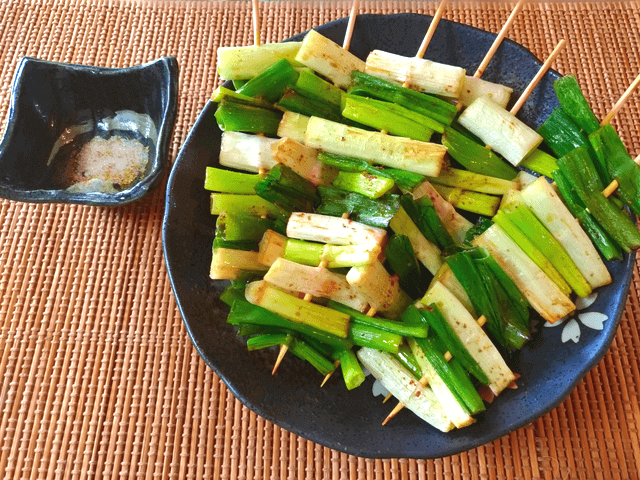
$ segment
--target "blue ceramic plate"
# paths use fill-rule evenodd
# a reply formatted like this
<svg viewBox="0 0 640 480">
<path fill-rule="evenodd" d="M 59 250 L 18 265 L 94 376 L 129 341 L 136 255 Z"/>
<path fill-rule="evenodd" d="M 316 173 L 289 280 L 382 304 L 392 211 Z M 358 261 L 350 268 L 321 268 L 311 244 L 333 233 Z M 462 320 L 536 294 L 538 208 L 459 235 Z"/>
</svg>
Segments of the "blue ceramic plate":
<svg viewBox="0 0 640 480">
<path fill-rule="evenodd" d="M 209 103 L 204 109 L 183 146 L 169 178 L 163 234 L 165 256 L 173 288 L 187 329 L 196 348 L 204 360 L 222 379 L 238 399 L 264 418 L 307 439 L 346 453 L 366 457 L 434 458 L 458 453 L 491 441 L 529 423 L 557 406 L 605 353 L 615 333 L 628 292 L 633 260 L 629 255 L 622 262 L 608 264 L 615 283 L 598 291 L 597 300 L 583 311 L 594 312 L 546 329 L 539 320 L 532 342 L 507 360 L 512 369 L 520 374 L 517 390 L 507 390 L 490 405 L 473 426 L 448 433 L 439 432 L 405 410 L 386 426 L 380 424 L 393 406 L 372 396 L 372 378 L 354 391 L 348 392 L 340 378 L 335 378 L 320 389 L 321 378 L 313 368 L 288 355 L 275 376 L 270 374 L 276 355 L 273 351 L 248 352 L 225 321 L 228 310 L 218 297 L 227 282 L 209 280 L 208 274 L 216 220 L 209 213 L 209 195 L 203 188 L 205 166 L 218 166 L 220 135 L 214 116 L 215 106 Z M 386 16 L 364 15 L 358 17 L 350 50 L 362 59 L 374 48 L 408 56 L 415 55 L 432 17 L 408 14 Z M 496 36 L 465 25 L 442 20 L 425 57 L 474 71 Z M 540 62 L 522 46 L 505 40 L 483 78 L 513 87 L 515 99 L 539 69 Z M 520 116 L 529 125 L 537 127 L 557 104 L 551 83 L 559 74 L 550 71 L 522 110 Z M 341 44 L 347 21 L 343 19 L 316 28 L 324 35 Z"/>
</svg>

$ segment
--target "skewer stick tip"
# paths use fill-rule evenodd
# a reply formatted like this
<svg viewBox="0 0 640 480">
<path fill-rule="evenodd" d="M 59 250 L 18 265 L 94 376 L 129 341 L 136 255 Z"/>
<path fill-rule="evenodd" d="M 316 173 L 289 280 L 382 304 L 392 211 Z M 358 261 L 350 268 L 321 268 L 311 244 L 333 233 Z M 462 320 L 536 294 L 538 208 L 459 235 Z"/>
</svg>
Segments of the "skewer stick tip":
<svg viewBox="0 0 640 480">
<path fill-rule="evenodd" d="M 390 413 L 385 419 L 382 423 L 383 427 L 385 425 L 402 410 L 405 406 L 403 402 L 399 402 L 397 405 Z"/>
<path fill-rule="evenodd" d="M 433 18 L 425 36 L 422 42 L 416 55 L 417 58 L 423 58 L 430 43 L 435 33 L 435 31 L 441 18 L 449 3 L 449 0 L 442 0 Z"/>
<path fill-rule="evenodd" d="M 288 346 L 283 344 L 281 345 L 280 346 L 280 350 L 277 358 L 272 371 L 272 375 L 276 375 L 275 374 L 277 370 L 288 350 Z"/>
<path fill-rule="evenodd" d="M 254 35 L 254 45 L 259 46 L 261 45 L 260 32 L 260 19 L 259 4 L 259 0 L 252 0 L 253 21 Z"/>
<path fill-rule="evenodd" d="M 385 403 L 391 398 L 392 398 L 392 394 L 390 393 L 388 393 L 385 397 L 382 403 L 384 404 Z"/>
<path fill-rule="evenodd" d="M 353 34 L 356 19 L 359 5 L 359 0 L 353 0 L 353 2 L 347 27 L 343 43 L 343 50 L 349 50 L 351 41 Z"/>
<path fill-rule="evenodd" d="M 640 73 L 630 85 L 624 93 L 616 103 L 612 109 L 602 121 L 599 126 L 603 126 L 609 124 L 612 119 L 624 105 L 637 87 L 640 83 Z"/>
</svg>

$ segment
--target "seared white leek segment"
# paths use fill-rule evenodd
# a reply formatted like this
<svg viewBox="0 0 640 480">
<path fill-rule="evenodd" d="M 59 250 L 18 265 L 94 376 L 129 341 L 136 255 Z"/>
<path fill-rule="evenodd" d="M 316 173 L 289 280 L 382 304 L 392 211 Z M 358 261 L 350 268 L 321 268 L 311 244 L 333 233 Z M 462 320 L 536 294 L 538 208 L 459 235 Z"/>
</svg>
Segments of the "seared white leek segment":
<svg viewBox="0 0 640 480">
<path fill-rule="evenodd" d="M 220 78 L 224 80 L 248 80 L 258 75 L 278 61 L 284 58 L 288 60 L 295 66 L 302 66 L 294 60 L 301 46 L 301 42 L 287 42 L 285 43 L 277 43 L 258 46 L 228 47 L 219 47 L 217 51 L 217 67 Z"/>
<path fill-rule="evenodd" d="M 459 67 L 439 63 L 417 57 L 406 57 L 378 50 L 374 50 L 367 56 L 365 72 L 376 77 L 399 84 L 408 83 L 411 89 L 448 98 L 459 98 L 465 79 L 465 70 Z"/>
<path fill-rule="evenodd" d="M 454 425 L 447 416 L 442 406 L 430 388 L 421 386 L 409 372 L 394 358 L 390 354 L 366 347 L 360 349 L 357 354 L 358 358 L 374 377 L 395 397 L 420 418 L 441 431 L 446 432 L 454 428 Z"/>
<path fill-rule="evenodd" d="M 422 350 L 413 338 L 407 338 L 408 344 L 425 377 L 427 378 L 429 386 L 443 408 L 447 416 L 454 424 L 458 429 L 473 424 L 475 421 L 467 412 L 464 406 L 459 403 L 455 396 L 436 371 Z"/>
<path fill-rule="evenodd" d="M 522 195 L 520 190 L 510 190 L 504 194 L 501 201 L 500 205 L 499 210 L 507 210 L 517 206 L 522 203 Z"/>
<path fill-rule="evenodd" d="M 295 112 L 285 111 L 278 128 L 277 135 L 280 137 L 287 137 L 303 144 L 304 145 L 307 127 L 310 117 Z"/>
<path fill-rule="evenodd" d="M 549 323 L 553 323 L 563 318 L 575 310 L 575 306 L 568 296 L 563 293 L 559 288 L 499 226 L 494 224 L 481 235 L 476 237 L 472 243 L 476 245 L 486 247 L 501 267 L 511 278 L 535 310 Z"/>
<path fill-rule="evenodd" d="M 350 316 L 332 309 L 309 302 L 282 291 L 263 280 L 250 283 L 246 286 L 245 297 L 250 303 L 260 306 L 293 322 L 309 325 L 342 338 L 347 338 Z"/>
<path fill-rule="evenodd" d="M 330 185 L 337 176 L 339 171 L 336 168 L 323 163 L 317 160 L 317 150 L 306 146 L 290 138 L 283 138 L 273 144 L 273 157 L 276 162 L 281 163 L 289 167 L 295 172 L 315 185 Z"/>
<path fill-rule="evenodd" d="M 307 125 L 305 144 L 311 147 L 320 149 L 326 152 L 360 158 L 370 162 L 394 168 L 401 169 L 428 176 L 435 176 L 439 174 L 443 159 L 447 149 L 441 145 L 388 135 L 380 132 L 373 132 L 312 116 Z"/>
<path fill-rule="evenodd" d="M 442 197 L 428 181 L 425 181 L 411 192 L 414 199 L 418 200 L 427 194 L 432 202 L 440 219 L 448 232 L 456 243 L 463 243 L 467 232 L 473 225 L 472 223 L 457 212 L 453 206 Z"/>
<path fill-rule="evenodd" d="M 509 87 L 470 76 L 466 76 L 460 96 L 460 101 L 465 107 L 470 105 L 473 101 L 482 96 L 486 96 L 497 104 L 506 109 L 508 103 L 513 90 Z"/>
<path fill-rule="evenodd" d="M 240 272 L 244 271 L 267 271 L 268 267 L 259 262 L 259 252 L 220 248 L 215 248 L 213 251 L 210 273 L 210 278 L 215 280 L 220 279 L 235 279 Z"/>
<path fill-rule="evenodd" d="M 321 74 L 333 82 L 337 86 L 343 88 L 348 87 L 351 82 L 351 72 L 355 71 L 359 71 L 363 72 L 365 68 L 365 63 L 354 55 L 344 49 L 334 42 L 312 29 L 305 37 L 299 51 L 295 57 L 296 61 Z"/>
<path fill-rule="evenodd" d="M 460 339 L 472 357 L 478 364 L 489 380 L 489 387 L 496 396 L 515 380 L 515 376 L 506 363 L 490 339 L 469 312 L 452 292 L 447 289 L 442 283 L 434 281 L 421 302 L 423 305 L 436 304 L 445 319 Z"/>
<path fill-rule="evenodd" d="M 539 177 L 531 174 L 523 170 L 517 174 L 515 181 L 519 184 L 519 188 L 514 190 L 521 190 L 530 184 L 536 181 Z"/>
<path fill-rule="evenodd" d="M 444 263 L 438 272 L 434 276 L 429 288 L 431 289 L 436 282 L 439 282 L 447 288 L 475 318 L 477 315 L 469 297 L 461 283 L 458 280 L 452 271 L 448 264 Z"/>
<path fill-rule="evenodd" d="M 486 97 L 479 97 L 459 116 L 459 123 L 481 139 L 486 144 L 502 155 L 508 161 L 516 167 L 529 153 L 534 151 L 542 141 L 541 136 L 505 109 Z"/>
<path fill-rule="evenodd" d="M 327 298 L 343 304 L 362 312 L 367 309 L 368 303 L 347 281 L 345 276 L 332 272 L 325 268 L 302 265 L 279 257 L 273 264 L 264 277 L 264 280 L 280 288 L 311 294 L 316 297 Z"/>
<path fill-rule="evenodd" d="M 220 164 L 232 168 L 256 173 L 261 169 L 269 170 L 278 164 L 273 157 L 273 147 L 279 140 L 261 136 L 248 134 L 239 132 L 228 131 L 222 133 L 219 160 Z"/>
<path fill-rule="evenodd" d="M 288 241 L 287 237 L 269 229 L 264 234 L 259 244 L 259 255 L 258 259 L 260 263 L 268 267 L 270 267 L 278 258 L 283 257 L 286 246 Z"/>
<path fill-rule="evenodd" d="M 419 261 L 434 275 L 439 270 L 443 263 L 439 248 L 426 239 L 404 209 L 401 206 L 394 216 L 390 221 L 389 225 L 395 233 L 407 236 Z"/>
<path fill-rule="evenodd" d="M 375 262 L 374 264 L 358 267 L 352 267 L 347 274 L 346 278 L 348 283 L 354 287 L 368 302 L 371 306 L 388 318 L 397 319 L 408 306 L 411 302 L 411 298 L 400 288 L 398 276 L 391 276 L 380 262 Z"/>
<path fill-rule="evenodd" d="M 429 181 L 434 184 L 460 188 L 465 190 L 483 193 L 493 195 L 504 195 L 509 189 L 519 189 L 520 184 L 515 181 L 511 181 L 454 168 L 449 167 L 441 169 L 438 177 L 430 177 Z"/>
<path fill-rule="evenodd" d="M 337 245 L 380 245 L 386 237 L 386 230 L 370 226 L 344 218 L 324 215 L 300 212 L 293 212 L 288 220 L 286 232 L 288 237 L 302 240 L 306 240 Z"/>
<path fill-rule="evenodd" d="M 522 191 L 522 199 L 525 204 L 530 207 L 539 219 L 562 246 L 592 288 L 596 288 L 611 283 L 612 279 L 610 274 L 591 241 L 578 222 L 573 216 L 545 178 L 541 177 Z"/>
</svg>

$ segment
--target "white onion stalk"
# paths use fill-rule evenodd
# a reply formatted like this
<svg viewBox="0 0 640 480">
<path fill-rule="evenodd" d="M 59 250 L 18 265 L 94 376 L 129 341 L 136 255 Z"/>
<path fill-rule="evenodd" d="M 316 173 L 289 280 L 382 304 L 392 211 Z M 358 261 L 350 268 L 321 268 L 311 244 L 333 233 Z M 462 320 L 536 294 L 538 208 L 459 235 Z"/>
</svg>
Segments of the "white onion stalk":
<svg viewBox="0 0 640 480">
<path fill-rule="evenodd" d="M 273 144 L 273 157 L 276 162 L 284 164 L 298 174 L 309 181 L 316 186 L 321 185 L 330 185 L 337 176 L 338 170 L 334 167 L 325 164 L 317 160 L 317 150 L 306 146 L 290 138 L 283 138 Z"/>
<path fill-rule="evenodd" d="M 303 144 L 304 145 L 307 127 L 310 117 L 300 114 L 288 111 L 285 111 L 278 128 L 277 135 L 282 138 L 287 137 Z"/>
<path fill-rule="evenodd" d="M 388 135 L 380 132 L 373 132 L 312 116 L 308 123 L 305 141 L 305 145 L 331 153 L 361 158 L 370 162 L 390 167 L 401 169 L 428 176 L 438 176 L 447 148 L 441 145 Z"/>
<path fill-rule="evenodd" d="M 439 248 L 426 239 L 404 209 L 401 206 L 394 216 L 390 221 L 389 226 L 396 234 L 407 235 L 416 256 L 433 275 L 441 268 L 443 262 Z"/>
<path fill-rule="evenodd" d="M 466 76 L 460 95 L 460 101 L 465 107 L 470 105 L 473 101 L 482 96 L 486 96 L 497 104 L 506 109 L 508 103 L 513 90 L 512 88 L 471 76 Z"/>
<path fill-rule="evenodd" d="M 494 224 L 481 235 L 474 239 L 473 244 L 486 247 L 505 272 L 509 275 L 533 308 L 549 323 L 553 323 L 563 318 L 575 310 L 575 306 L 568 296 L 562 292 L 559 288 L 499 226 Z"/>
<path fill-rule="evenodd" d="M 228 167 L 251 172 L 256 173 L 263 169 L 269 170 L 278 164 L 273 157 L 273 146 L 280 140 L 245 133 L 228 131 L 222 133 L 219 160 L 220 164 Z"/>
<path fill-rule="evenodd" d="M 436 282 L 440 282 L 444 286 L 454 295 L 472 316 L 477 317 L 477 315 L 469 297 L 464 288 L 448 265 L 449 264 L 444 263 L 438 272 L 435 274 L 429 287 L 431 289 Z"/>
<path fill-rule="evenodd" d="M 370 265 L 358 267 L 352 267 L 347 274 L 346 279 L 349 284 L 357 290 L 362 297 L 366 299 L 371 306 L 388 318 L 397 319 L 408 306 L 411 302 L 411 298 L 400 288 L 398 276 L 392 276 L 386 270 L 382 264 L 378 261 Z"/>
<path fill-rule="evenodd" d="M 295 66 L 300 66 L 300 64 L 294 60 L 300 48 L 302 42 L 286 42 L 258 46 L 254 45 L 250 46 L 236 47 L 219 47 L 217 51 L 217 67 L 220 78 L 224 80 L 246 80 L 257 76 L 282 58 L 286 58 Z"/>
<path fill-rule="evenodd" d="M 414 200 L 418 200 L 426 195 L 428 195 L 432 202 L 439 217 L 448 233 L 450 234 L 456 243 L 463 243 L 467 232 L 473 225 L 472 223 L 457 212 L 453 206 L 442 197 L 428 181 L 424 181 L 411 192 Z"/>
<path fill-rule="evenodd" d="M 486 97 L 479 97 L 459 116 L 459 123 L 481 139 L 486 144 L 502 155 L 508 161 L 516 167 L 530 153 L 534 151 L 542 141 L 542 137 L 532 129 L 496 103 Z"/>
<path fill-rule="evenodd" d="M 446 288 L 442 283 L 435 281 L 421 301 L 423 305 L 436 304 L 445 319 L 459 338 L 471 356 L 478 364 L 489 380 L 489 387 L 496 396 L 515 380 L 515 376 L 489 338 L 474 318 L 453 293 Z"/>
<path fill-rule="evenodd" d="M 444 97 L 453 98 L 459 98 L 464 83 L 465 75 L 465 70 L 459 67 L 439 63 L 417 57 L 406 57 L 378 50 L 374 50 L 367 56 L 365 72 L 376 77 L 399 84 L 409 83 L 409 88 L 419 91 Z"/>
<path fill-rule="evenodd" d="M 338 87 L 345 88 L 349 86 L 351 82 L 351 73 L 354 71 L 364 71 L 365 67 L 365 63 L 350 52 L 342 48 L 337 44 L 314 30 L 311 30 L 305 37 L 295 60 L 321 74 L 330 80 Z"/>
<path fill-rule="evenodd" d="M 447 416 L 443 408 L 430 388 L 421 386 L 417 380 L 394 358 L 390 354 L 366 347 L 360 349 L 357 354 L 358 358 L 374 377 L 395 397 L 420 418 L 441 431 L 446 432 L 454 428 L 454 425 Z"/>
<path fill-rule="evenodd" d="M 386 230 L 370 226 L 344 218 L 310 213 L 293 212 L 288 220 L 286 233 L 288 237 L 293 238 L 337 245 L 380 245 L 386 236 Z"/>
<path fill-rule="evenodd" d="M 522 190 L 522 200 L 536 215 L 554 237 L 562 246 L 592 288 L 595 288 L 612 283 L 612 277 L 597 251 L 584 231 L 545 178 L 542 177 Z"/>
<path fill-rule="evenodd" d="M 221 248 L 215 248 L 213 251 L 210 273 L 210 278 L 215 279 L 235 279 L 241 271 L 265 271 L 269 269 L 259 261 L 259 256 L 258 252 Z"/>
<path fill-rule="evenodd" d="M 367 309 L 368 303 L 347 281 L 345 276 L 332 272 L 325 268 L 302 265 L 279 257 L 273 264 L 264 277 L 264 280 L 278 287 L 289 290 L 302 292 L 306 294 L 310 294 L 315 297 L 328 298 L 362 312 Z"/>
<path fill-rule="evenodd" d="M 288 240 L 287 237 L 269 229 L 264 234 L 259 244 L 259 255 L 258 259 L 260 263 L 268 267 L 269 267 L 279 258 L 283 256 L 286 246 Z"/>
</svg>

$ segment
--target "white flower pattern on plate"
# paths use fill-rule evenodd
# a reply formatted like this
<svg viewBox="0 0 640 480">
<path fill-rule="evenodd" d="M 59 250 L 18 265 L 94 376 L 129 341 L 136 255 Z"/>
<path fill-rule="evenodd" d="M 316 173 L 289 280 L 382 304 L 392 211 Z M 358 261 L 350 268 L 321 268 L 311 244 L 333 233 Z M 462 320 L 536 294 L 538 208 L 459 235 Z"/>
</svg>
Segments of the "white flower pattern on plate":
<svg viewBox="0 0 640 480">
<path fill-rule="evenodd" d="M 586 327 L 595 330 L 602 330 L 605 322 L 609 317 L 599 312 L 585 312 L 580 313 L 575 313 L 557 322 L 552 324 L 545 322 L 544 327 L 554 328 L 560 325 L 564 325 L 561 337 L 562 342 L 565 343 L 571 340 L 575 343 L 579 342 L 581 335 L 580 322 Z M 578 297 L 575 302 L 576 308 L 576 312 L 579 312 L 588 308 L 597 300 L 598 293 L 594 292 L 590 296 L 583 298 Z"/>
</svg>

